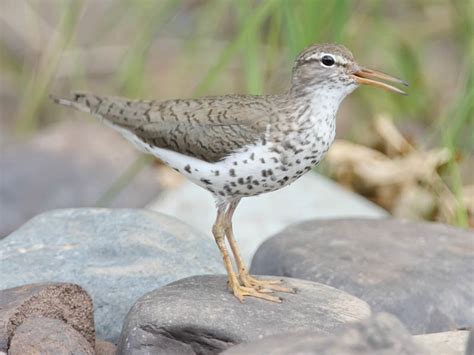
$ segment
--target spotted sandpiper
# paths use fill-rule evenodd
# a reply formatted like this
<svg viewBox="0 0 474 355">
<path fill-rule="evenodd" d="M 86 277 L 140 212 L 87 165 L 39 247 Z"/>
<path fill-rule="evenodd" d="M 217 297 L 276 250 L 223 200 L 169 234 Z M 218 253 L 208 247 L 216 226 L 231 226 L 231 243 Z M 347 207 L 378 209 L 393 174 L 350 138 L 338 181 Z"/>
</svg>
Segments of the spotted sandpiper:
<svg viewBox="0 0 474 355">
<path fill-rule="evenodd" d="M 251 276 L 243 261 L 235 240 L 232 225 L 232 217 L 239 202 L 243 198 L 277 190 L 292 183 L 321 161 L 335 137 L 335 117 L 341 101 L 362 83 L 404 94 L 402 90 L 386 83 L 391 82 L 408 85 L 403 81 L 378 71 L 368 69 L 356 63 L 350 51 L 341 45 L 331 44 L 311 45 L 298 55 L 294 65 L 291 86 L 288 92 L 278 95 L 251 96 L 247 95 L 231 95 L 162 101 L 146 100 L 131 100 L 124 98 L 101 96 L 85 93 L 76 93 L 70 98 L 52 97 L 56 103 L 72 107 L 96 116 L 107 125 L 118 131 L 140 149 L 157 157 L 171 167 L 213 194 L 216 200 L 217 216 L 212 231 L 223 258 L 228 276 L 228 285 L 235 296 L 242 302 L 247 295 L 275 302 L 282 302 L 273 292 L 293 292 L 274 280 L 258 280 Z M 235 273 L 226 244 L 226 238 L 232 251 L 237 268 Z"/>
</svg>

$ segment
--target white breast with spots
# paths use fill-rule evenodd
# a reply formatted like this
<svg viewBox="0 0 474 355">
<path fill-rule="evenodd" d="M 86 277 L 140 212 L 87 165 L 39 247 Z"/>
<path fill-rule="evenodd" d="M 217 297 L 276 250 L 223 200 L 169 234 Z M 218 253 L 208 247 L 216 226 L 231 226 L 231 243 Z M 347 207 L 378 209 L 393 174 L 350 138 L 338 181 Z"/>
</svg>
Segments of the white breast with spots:
<svg viewBox="0 0 474 355">
<path fill-rule="evenodd" d="M 311 116 L 310 121 L 306 121 L 306 128 L 297 123 L 295 128 L 290 130 L 282 139 L 275 142 L 271 140 L 271 132 L 268 132 L 265 142 L 246 147 L 230 155 L 220 162 L 214 163 L 208 163 L 187 157 L 180 159 L 181 163 L 177 164 L 178 160 L 174 152 L 167 153 L 169 164 L 184 174 L 196 183 L 211 191 L 219 197 L 228 200 L 248 196 L 252 196 L 271 191 L 277 190 L 295 181 L 314 166 L 319 163 L 327 151 L 335 136 L 335 125 L 334 116 L 330 114 L 324 117 L 318 114 L 318 122 L 314 122 Z"/>
</svg>

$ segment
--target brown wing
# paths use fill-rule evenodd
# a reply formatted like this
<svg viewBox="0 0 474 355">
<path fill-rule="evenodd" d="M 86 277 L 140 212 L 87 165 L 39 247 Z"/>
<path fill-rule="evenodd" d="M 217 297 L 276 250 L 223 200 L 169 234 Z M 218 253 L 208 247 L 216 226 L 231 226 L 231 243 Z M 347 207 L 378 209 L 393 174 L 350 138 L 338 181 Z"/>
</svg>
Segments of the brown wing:
<svg viewBox="0 0 474 355">
<path fill-rule="evenodd" d="M 133 101 L 121 98 L 109 97 L 100 97 L 88 94 L 76 94 L 72 100 L 60 99 L 54 99 L 59 103 L 72 106 L 99 116 L 115 125 L 126 129 L 132 132 L 143 141 L 153 146 L 164 148 L 211 162 L 218 161 L 235 151 L 264 139 L 265 132 L 272 115 L 272 106 L 260 97 L 250 96 L 234 96 L 206 97 L 198 99 L 185 100 L 155 101 Z"/>
</svg>

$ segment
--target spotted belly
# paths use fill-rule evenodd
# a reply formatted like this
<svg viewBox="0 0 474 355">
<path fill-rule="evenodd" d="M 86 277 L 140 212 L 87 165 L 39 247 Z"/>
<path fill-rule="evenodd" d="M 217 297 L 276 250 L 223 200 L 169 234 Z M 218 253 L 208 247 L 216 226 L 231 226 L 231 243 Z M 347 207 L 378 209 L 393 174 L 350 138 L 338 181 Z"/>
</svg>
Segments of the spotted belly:
<svg viewBox="0 0 474 355">
<path fill-rule="evenodd" d="M 175 170 L 179 172 L 195 183 L 211 192 L 219 199 L 229 201 L 249 196 L 253 196 L 280 189 L 292 183 L 310 170 L 321 161 L 328 149 L 334 137 L 334 133 L 320 139 L 316 136 L 306 144 L 294 145 L 283 142 L 275 143 L 261 143 L 246 147 L 217 162 L 209 162 L 189 156 L 167 149 L 151 146 L 126 130 L 114 127 L 141 150 L 154 155 Z M 289 137 L 289 141 L 296 141 L 297 136 Z"/>
<path fill-rule="evenodd" d="M 232 200 L 260 194 L 277 190 L 290 184 L 312 169 L 322 158 L 327 149 L 322 149 L 312 145 L 309 149 L 283 150 L 277 150 L 262 146 L 254 146 L 229 156 L 222 161 L 211 164 L 212 166 L 208 171 L 204 171 L 190 163 L 186 164 L 181 172 L 193 181 L 211 192 L 221 199 Z"/>
</svg>

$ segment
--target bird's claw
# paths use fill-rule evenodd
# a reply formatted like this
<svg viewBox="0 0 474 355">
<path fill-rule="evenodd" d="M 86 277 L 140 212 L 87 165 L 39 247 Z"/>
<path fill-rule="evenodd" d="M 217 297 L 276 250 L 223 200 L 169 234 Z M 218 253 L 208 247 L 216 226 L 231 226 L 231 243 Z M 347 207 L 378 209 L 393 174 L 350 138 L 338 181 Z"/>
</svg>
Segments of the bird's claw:
<svg viewBox="0 0 474 355">
<path fill-rule="evenodd" d="M 233 290 L 234 296 L 238 298 L 240 302 L 244 303 L 244 298 L 247 297 L 253 297 L 277 303 L 281 303 L 282 302 L 281 298 L 267 294 L 266 292 L 262 290 L 258 290 L 252 287 L 240 286 L 242 285 L 237 285 L 237 286 L 233 288 Z"/>
<path fill-rule="evenodd" d="M 284 280 L 258 280 L 254 278 L 245 272 L 240 274 L 239 277 L 241 281 L 243 286 L 256 289 L 259 292 L 270 293 L 275 292 L 296 293 L 295 289 L 281 286 L 280 285 Z"/>
</svg>

